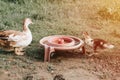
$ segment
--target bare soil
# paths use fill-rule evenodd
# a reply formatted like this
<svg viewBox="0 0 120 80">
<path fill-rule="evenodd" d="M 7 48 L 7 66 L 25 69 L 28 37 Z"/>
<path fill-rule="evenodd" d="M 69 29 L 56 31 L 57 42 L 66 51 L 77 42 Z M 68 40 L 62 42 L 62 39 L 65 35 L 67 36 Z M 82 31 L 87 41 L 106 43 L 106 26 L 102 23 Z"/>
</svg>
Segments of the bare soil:
<svg viewBox="0 0 120 80">
<path fill-rule="evenodd" d="M 104 50 L 98 55 L 93 56 L 89 57 L 87 55 L 83 54 L 78 51 L 57 52 L 51 58 L 51 62 L 44 62 L 41 60 L 36 58 L 36 59 L 31 58 L 26 56 L 27 57 L 19 56 L 15 56 L 8 54 L 7 53 L 8 57 L 6 58 L 3 56 L 7 54 L 2 54 L 2 57 L 0 57 L 0 80 L 53 80 L 56 75 L 62 75 L 63 79 L 56 79 L 59 80 L 96 80 L 120 80 L 120 59 L 119 50 L 111 51 L 111 53 Z"/>
</svg>

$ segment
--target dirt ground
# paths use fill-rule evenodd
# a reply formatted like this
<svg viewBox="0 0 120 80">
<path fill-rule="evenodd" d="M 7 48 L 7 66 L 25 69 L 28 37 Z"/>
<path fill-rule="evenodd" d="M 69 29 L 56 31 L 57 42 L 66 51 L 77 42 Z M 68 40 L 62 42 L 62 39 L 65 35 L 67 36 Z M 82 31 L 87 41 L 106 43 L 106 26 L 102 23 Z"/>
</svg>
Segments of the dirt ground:
<svg viewBox="0 0 120 80">
<path fill-rule="evenodd" d="M 51 56 L 51 62 L 44 62 L 41 60 L 36 58 L 36 59 L 31 58 L 26 56 L 27 57 L 17 56 L 13 56 L 13 54 L 2 54 L 2 57 L 0 57 L 0 76 L 0 80 L 53 80 L 53 79 L 57 74 L 58 78 L 60 76 L 63 78 L 55 80 L 120 80 L 120 61 L 119 48 L 118 50 L 112 51 L 108 53 L 106 50 L 103 51 L 98 55 L 93 56 L 89 57 L 83 54 L 78 51 L 60 52 L 56 52 L 52 58 Z M 4 55 L 8 55 L 6 59 L 4 56 Z M 115 52 L 117 54 L 114 54 Z M 113 54 L 111 54 L 112 52 Z"/>
</svg>

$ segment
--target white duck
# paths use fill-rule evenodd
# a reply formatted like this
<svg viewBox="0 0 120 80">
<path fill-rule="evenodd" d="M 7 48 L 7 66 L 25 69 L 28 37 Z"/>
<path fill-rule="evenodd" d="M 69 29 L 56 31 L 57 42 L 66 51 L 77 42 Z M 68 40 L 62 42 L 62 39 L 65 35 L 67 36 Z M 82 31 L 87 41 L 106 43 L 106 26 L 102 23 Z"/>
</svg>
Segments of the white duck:
<svg viewBox="0 0 120 80">
<path fill-rule="evenodd" d="M 23 55 L 24 54 L 23 49 L 23 48 L 27 47 L 31 42 L 32 40 L 32 35 L 30 30 L 28 26 L 30 26 L 28 25 L 32 23 L 31 19 L 27 18 L 24 20 L 23 31 L 22 32 L 13 30 L 0 31 L 0 47 L 6 50 L 10 50 L 8 51 L 13 50 L 15 51 L 15 54 L 19 55 Z"/>
</svg>

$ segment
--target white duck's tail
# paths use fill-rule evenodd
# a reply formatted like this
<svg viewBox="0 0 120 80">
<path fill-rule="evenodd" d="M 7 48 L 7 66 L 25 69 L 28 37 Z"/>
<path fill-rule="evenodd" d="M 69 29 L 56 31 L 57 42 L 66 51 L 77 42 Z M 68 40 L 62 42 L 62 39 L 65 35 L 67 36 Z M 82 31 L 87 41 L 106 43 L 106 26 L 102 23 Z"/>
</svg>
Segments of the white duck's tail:
<svg viewBox="0 0 120 80">
<path fill-rule="evenodd" d="M 104 44 L 103 46 L 106 48 L 111 49 L 115 47 L 114 45 L 110 44 Z"/>
</svg>

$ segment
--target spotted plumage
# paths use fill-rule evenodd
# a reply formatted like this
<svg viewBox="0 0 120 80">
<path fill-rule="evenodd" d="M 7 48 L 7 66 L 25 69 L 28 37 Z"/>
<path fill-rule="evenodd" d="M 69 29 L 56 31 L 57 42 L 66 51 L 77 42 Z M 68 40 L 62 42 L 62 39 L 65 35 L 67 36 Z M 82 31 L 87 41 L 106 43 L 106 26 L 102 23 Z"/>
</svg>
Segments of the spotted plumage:
<svg viewBox="0 0 120 80">
<path fill-rule="evenodd" d="M 109 49 L 114 48 L 114 45 L 110 44 L 106 41 L 102 39 L 96 38 L 97 39 L 92 39 L 88 33 L 86 32 L 83 33 L 83 34 L 85 41 L 85 43 L 93 48 L 94 52 L 96 52 L 98 47 L 102 49 L 107 48 Z"/>
</svg>

